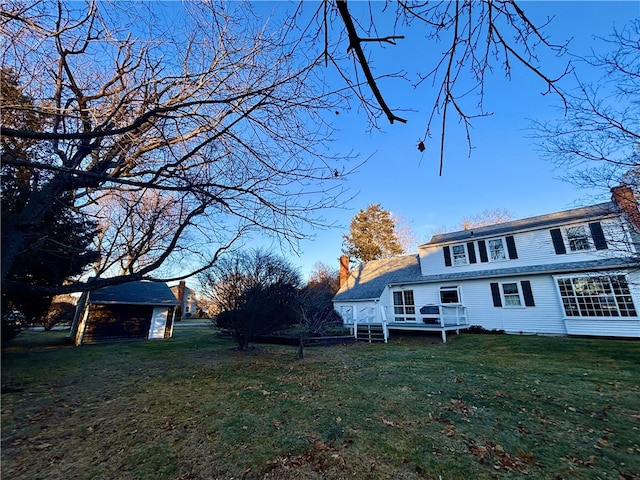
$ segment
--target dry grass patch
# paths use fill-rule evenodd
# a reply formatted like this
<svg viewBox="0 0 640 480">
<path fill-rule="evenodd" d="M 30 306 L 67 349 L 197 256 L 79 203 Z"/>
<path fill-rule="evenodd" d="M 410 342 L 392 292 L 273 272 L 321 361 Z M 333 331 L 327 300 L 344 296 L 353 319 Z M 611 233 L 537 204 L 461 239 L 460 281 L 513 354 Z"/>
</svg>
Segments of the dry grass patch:
<svg viewBox="0 0 640 480">
<path fill-rule="evenodd" d="M 443 345 L 430 336 L 396 337 L 388 344 L 307 348 L 303 360 L 295 362 L 296 347 L 259 345 L 248 352 L 237 352 L 230 342 L 217 338 L 208 327 L 177 329 L 173 340 L 53 349 L 52 332 L 29 333 L 2 354 L 2 478 L 181 479 L 317 479 L 459 479 L 530 478 L 553 479 L 638 478 L 640 470 L 639 343 L 635 341 L 533 337 L 462 335 Z"/>
</svg>

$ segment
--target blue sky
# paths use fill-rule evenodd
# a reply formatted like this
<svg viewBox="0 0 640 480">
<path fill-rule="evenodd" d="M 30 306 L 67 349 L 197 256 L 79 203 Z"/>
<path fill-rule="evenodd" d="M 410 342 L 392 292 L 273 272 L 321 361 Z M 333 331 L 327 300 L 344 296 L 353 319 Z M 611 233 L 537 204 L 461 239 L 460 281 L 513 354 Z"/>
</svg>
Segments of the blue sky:
<svg viewBox="0 0 640 480">
<path fill-rule="evenodd" d="M 339 129 L 334 147 L 344 152 L 355 151 L 367 162 L 345 182 L 345 186 L 356 196 L 341 210 L 326 212 L 325 219 L 338 225 L 334 229 L 311 232 L 315 237 L 300 243 L 300 256 L 286 254 L 306 277 L 318 261 L 337 266 L 342 246 L 342 235 L 347 232 L 350 219 L 363 207 L 376 203 L 406 219 L 420 242 L 426 242 L 436 230 L 453 230 L 464 218 L 476 215 L 487 209 L 507 209 L 515 219 L 548 213 L 603 200 L 602 193 L 580 190 L 560 179 L 563 173 L 541 158 L 530 132 L 531 120 L 561 119 L 558 98 L 543 95 L 546 86 L 530 74 L 516 68 L 509 82 L 499 70 L 491 77 L 486 90 L 485 109 L 494 112 L 493 116 L 476 120 L 472 132 L 473 151 L 470 158 L 464 134 L 449 136 L 443 174 L 439 177 L 439 159 L 435 142 L 421 154 L 415 146 L 423 136 L 430 107 L 427 98 L 429 91 L 418 92 L 400 81 L 382 83 L 381 88 L 392 107 L 416 110 L 401 115 L 408 119 L 407 124 L 382 125 L 383 131 L 367 132 L 366 118 L 355 110 L 341 115 L 336 124 Z M 606 36 L 640 14 L 640 2 L 550 1 L 527 1 L 522 3 L 524 10 L 535 21 L 555 17 L 545 31 L 556 44 L 571 39 L 570 49 L 573 54 L 585 55 L 599 46 L 593 36 Z M 369 45 L 377 72 L 398 71 L 398 60 L 405 60 L 413 69 L 425 48 L 411 31 L 406 31 L 407 39 L 377 55 L 375 48 Z M 561 72 L 566 61 L 553 59 L 547 64 L 552 74 Z M 584 70 L 582 78 L 588 81 L 589 71 Z"/>
</svg>

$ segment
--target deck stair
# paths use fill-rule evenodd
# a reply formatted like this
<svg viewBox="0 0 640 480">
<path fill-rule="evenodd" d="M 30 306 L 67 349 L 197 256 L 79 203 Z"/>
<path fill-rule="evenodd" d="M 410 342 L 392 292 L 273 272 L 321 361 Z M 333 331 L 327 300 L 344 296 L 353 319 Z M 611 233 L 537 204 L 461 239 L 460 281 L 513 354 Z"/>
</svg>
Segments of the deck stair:
<svg viewBox="0 0 640 480">
<path fill-rule="evenodd" d="M 386 342 L 384 328 L 382 324 L 358 324 L 355 337 L 359 341 L 368 341 L 369 343 L 376 342 Z"/>
</svg>

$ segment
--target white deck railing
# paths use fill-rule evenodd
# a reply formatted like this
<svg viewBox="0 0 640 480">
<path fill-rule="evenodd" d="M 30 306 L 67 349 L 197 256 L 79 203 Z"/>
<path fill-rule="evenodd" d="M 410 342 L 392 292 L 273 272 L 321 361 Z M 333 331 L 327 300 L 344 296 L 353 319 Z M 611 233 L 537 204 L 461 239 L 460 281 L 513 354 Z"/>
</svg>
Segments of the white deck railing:
<svg viewBox="0 0 640 480">
<path fill-rule="evenodd" d="M 459 334 L 459 329 L 470 327 L 465 306 L 457 304 L 432 304 L 420 307 L 416 306 L 413 313 L 396 314 L 394 306 L 374 306 L 361 307 L 351 306 L 342 308 L 340 312 L 345 326 L 349 327 L 356 337 L 358 325 L 381 325 L 383 330 L 386 343 L 389 329 L 420 330 L 441 331 L 444 343 L 446 340 L 446 331 L 456 330 Z"/>
<path fill-rule="evenodd" d="M 350 306 L 341 308 L 340 313 L 343 319 L 345 325 L 353 325 L 354 323 L 365 324 L 380 324 L 384 323 L 399 324 L 404 324 L 431 325 L 444 327 L 463 326 L 468 326 L 468 320 L 465 306 L 457 304 L 433 304 L 420 307 L 415 306 L 415 313 L 396 314 L 393 306 L 363 307 Z"/>
<path fill-rule="evenodd" d="M 405 324 L 430 325 L 443 327 L 468 326 L 468 320 L 465 306 L 457 304 L 432 304 L 419 307 L 415 306 L 415 313 L 396 314 L 394 306 L 386 306 L 385 308 L 387 317 L 390 323 L 397 324 Z"/>
</svg>

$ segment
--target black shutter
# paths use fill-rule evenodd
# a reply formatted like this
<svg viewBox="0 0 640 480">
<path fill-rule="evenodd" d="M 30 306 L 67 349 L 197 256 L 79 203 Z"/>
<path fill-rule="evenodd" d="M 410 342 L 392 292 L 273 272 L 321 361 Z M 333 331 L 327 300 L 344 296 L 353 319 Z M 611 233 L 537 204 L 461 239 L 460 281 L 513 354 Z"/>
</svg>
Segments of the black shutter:
<svg viewBox="0 0 640 480">
<path fill-rule="evenodd" d="M 487 253 L 486 244 L 484 240 L 480 240 L 478 241 L 478 245 L 480 260 L 482 262 L 488 262 L 488 257 Z"/>
<path fill-rule="evenodd" d="M 513 236 L 506 236 L 506 242 L 508 253 L 510 259 L 517 259 L 518 257 L 515 243 L 514 238 Z"/>
<path fill-rule="evenodd" d="M 552 239 L 556 255 L 557 254 L 566 254 L 566 249 L 562 238 L 562 234 L 560 229 L 551 229 L 550 232 Z"/>
<path fill-rule="evenodd" d="M 531 285 L 530 281 L 522 281 L 521 283 L 525 306 L 535 306 Z"/>
<path fill-rule="evenodd" d="M 450 247 L 448 246 L 444 246 L 443 249 L 444 256 L 445 266 L 450 266 L 452 265 L 451 258 Z"/>
<path fill-rule="evenodd" d="M 602 227 L 600 222 L 589 223 L 589 226 L 596 250 L 603 250 L 608 248 L 608 246 L 604 234 Z"/>
<path fill-rule="evenodd" d="M 477 263 L 476 255 L 475 251 L 474 242 L 469 242 L 467 243 L 467 247 L 469 262 L 470 264 L 474 264 Z"/>
<path fill-rule="evenodd" d="M 501 307 L 502 305 L 499 284 L 497 283 L 491 283 L 490 286 L 491 286 L 491 290 L 493 302 L 494 307 Z"/>
</svg>

